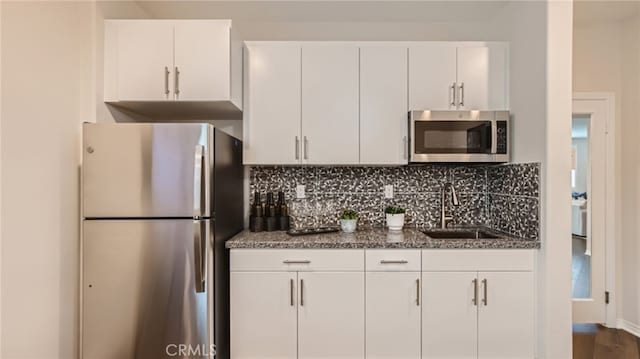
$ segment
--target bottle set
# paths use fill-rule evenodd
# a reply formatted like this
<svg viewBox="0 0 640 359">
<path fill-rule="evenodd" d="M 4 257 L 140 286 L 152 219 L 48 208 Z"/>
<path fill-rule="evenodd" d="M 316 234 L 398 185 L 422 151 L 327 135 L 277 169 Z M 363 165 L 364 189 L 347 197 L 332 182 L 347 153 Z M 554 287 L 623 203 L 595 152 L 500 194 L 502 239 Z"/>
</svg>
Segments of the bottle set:
<svg viewBox="0 0 640 359">
<path fill-rule="evenodd" d="M 266 198 L 266 203 L 262 202 L 261 194 L 257 191 L 254 194 L 254 200 L 251 206 L 250 217 L 250 231 L 254 232 L 283 230 L 288 231 L 290 226 L 289 210 L 284 197 L 284 192 L 280 191 L 279 190 L 277 202 L 274 202 L 274 196 L 273 192 L 268 192 Z"/>
</svg>

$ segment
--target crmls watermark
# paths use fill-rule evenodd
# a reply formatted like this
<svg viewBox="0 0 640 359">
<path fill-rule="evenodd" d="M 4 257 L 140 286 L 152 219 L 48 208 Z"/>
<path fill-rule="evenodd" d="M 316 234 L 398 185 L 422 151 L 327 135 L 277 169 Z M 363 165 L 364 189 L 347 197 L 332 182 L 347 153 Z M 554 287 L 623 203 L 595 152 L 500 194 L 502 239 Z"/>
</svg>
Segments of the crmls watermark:
<svg viewBox="0 0 640 359">
<path fill-rule="evenodd" d="M 168 344 L 165 349 L 167 355 L 171 357 L 179 356 L 180 357 L 212 357 L 216 355 L 216 345 L 212 344 L 208 346 L 204 344 L 197 345 L 187 344 Z"/>
</svg>

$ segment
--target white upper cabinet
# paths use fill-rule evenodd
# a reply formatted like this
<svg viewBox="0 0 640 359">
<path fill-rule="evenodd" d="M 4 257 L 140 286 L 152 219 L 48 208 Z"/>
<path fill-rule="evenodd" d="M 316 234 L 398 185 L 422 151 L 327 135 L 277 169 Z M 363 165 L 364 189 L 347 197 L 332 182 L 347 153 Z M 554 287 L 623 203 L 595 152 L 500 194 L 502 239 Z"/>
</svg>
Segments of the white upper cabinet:
<svg viewBox="0 0 640 359">
<path fill-rule="evenodd" d="M 245 48 L 245 79 L 243 141 L 244 149 L 243 158 L 244 164 L 300 164 L 302 156 L 301 132 L 301 47 L 297 44 L 280 44 L 248 43 Z"/>
<path fill-rule="evenodd" d="M 107 46 L 105 50 L 106 62 L 113 56 L 117 71 L 105 74 L 105 84 L 110 85 L 111 79 L 115 80 L 116 88 L 107 88 L 105 95 L 107 100 L 148 101 L 161 101 L 170 99 L 174 79 L 170 76 L 173 72 L 173 23 L 164 21 L 138 20 L 136 21 L 107 21 L 106 36 L 110 37 L 115 43 L 115 48 Z"/>
<path fill-rule="evenodd" d="M 507 58 L 506 49 L 503 44 L 492 44 L 487 46 L 477 47 L 458 47 L 457 52 L 457 77 L 458 87 L 457 100 L 459 109 L 478 110 L 488 109 L 499 110 L 507 109 L 507 78 L 506 74 Z"/>
<path fill-rule="evenodd" d="M 378 45 L 360 47 L 360 164 L 379 165 L 407 164 L 408 160 L 407 128 L 408 124 L 407 115 L 408 111 L 407 100 L 407 48 L 402 46 Z"/>
<path fill-rule="evenodd" d="M 451 45 L 446 45 L 421 44 L 409 47 L 409 110 L 423 110 L 427 109 L 436 110 L 445 110 L 456 109 L 454 98 L 456 82 L 456 47 Z"/>
<path fill-rule="evenodd" d="M 508 109 L 508 49 L 506 43 L 486 42 L 423 42 L 401 43 L 375 42 L 248 42 L 245 47 L 244 88 L 244 163 L 251 165 L 292 165 L 299 164 L 322 165 L 402 165 L 408 163 L 408 110 L 495 110 Z"/>
<path fill-rule="evenodd" d="M 303 163 L 308 164 L 328 165 L 359 164 L 359 157 L 358 125 L 359 121 L 359 72 L 359 48 L 353 45 L 306 44 L 302 46 L 302 112 Z"/>
<path fill-rule="evenodd" d="M 167 107 L 157 103 L 181 103 L 179 109 L 196 111 L 201 116 L 223 112 L 227 119 L 238 116 L 242 107 L 242 44 L 232 35 L 231 20 L 105 20 L 104 101 L 126 107 L 143 114 L 155 115 L 164 113 L 185 114 L 179 110 L 175 112 L 177 106 Z M 184 106 L 188 102 L 192 103 L 191 107 Z"/>
<path fill-rule="evenodd" d="M 469 43 L 424 43 L 411 46 L 409 50 L 409 109 L 414 110 L 508 110 L 508 86 L 507 45 L 503 43 L 483 43 L 479 44 Z"/>
<path fill-rule="evenodd" d="M 191 21 L 185 22 L 181 21 L 175 23 L 174 32 L 175 65 L 173 71 L 175 81 L 174 92 L 175 100 L 194 101 L 201 101 L 231 98 L 230 44 L 230 21 Z"/>
</svg>

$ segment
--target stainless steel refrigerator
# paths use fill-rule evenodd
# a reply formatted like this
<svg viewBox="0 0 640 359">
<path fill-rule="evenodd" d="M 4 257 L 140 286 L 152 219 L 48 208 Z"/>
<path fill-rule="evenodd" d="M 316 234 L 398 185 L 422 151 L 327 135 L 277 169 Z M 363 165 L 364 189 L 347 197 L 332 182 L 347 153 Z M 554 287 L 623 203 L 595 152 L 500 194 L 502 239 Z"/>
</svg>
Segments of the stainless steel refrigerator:
<svg viewBox="0 0 640 359">
<path fill-rule="evenodd" d="M 84 359 L 103 358 L 123 359 L 132 358 L 213 358 L 215 344 L 215 358 L 229 358 L 229 327 L 228 254 L 223 243 L 243 228 L 243 177 L 241 141 L 207 124 L 83 124 L 82 205 L 82 267 L 81 354 Z"/>
</svg>

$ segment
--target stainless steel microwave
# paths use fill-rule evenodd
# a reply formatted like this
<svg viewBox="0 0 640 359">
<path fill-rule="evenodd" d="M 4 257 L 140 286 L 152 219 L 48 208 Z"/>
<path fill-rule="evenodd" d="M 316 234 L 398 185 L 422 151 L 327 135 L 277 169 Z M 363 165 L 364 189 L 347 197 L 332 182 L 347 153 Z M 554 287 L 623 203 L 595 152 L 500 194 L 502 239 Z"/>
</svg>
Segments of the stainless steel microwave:
<svg viewBox="0 0 640 359">
<path fill-rule="evenodd" d="M 509 162 L 510 145 L 509 140 L 509 111 L 433 111 L 425 110 L 423 111 L 410 111 L 409 116 L 409 142 L 410 163 L 439 162 L 492 162 L 496 163 Z"/>
</svg>

